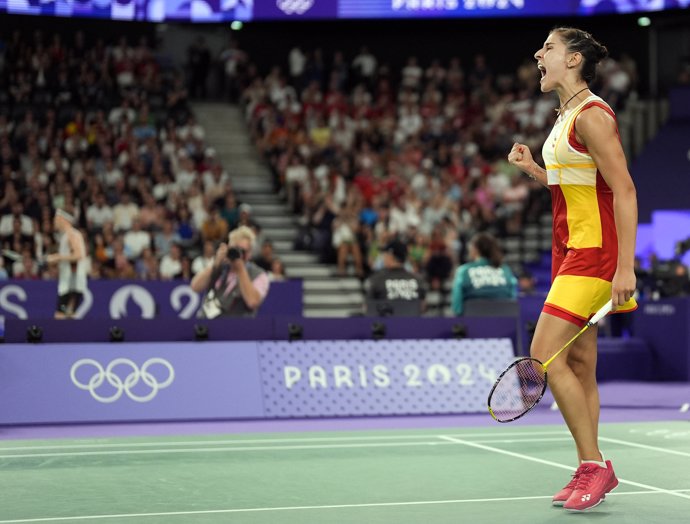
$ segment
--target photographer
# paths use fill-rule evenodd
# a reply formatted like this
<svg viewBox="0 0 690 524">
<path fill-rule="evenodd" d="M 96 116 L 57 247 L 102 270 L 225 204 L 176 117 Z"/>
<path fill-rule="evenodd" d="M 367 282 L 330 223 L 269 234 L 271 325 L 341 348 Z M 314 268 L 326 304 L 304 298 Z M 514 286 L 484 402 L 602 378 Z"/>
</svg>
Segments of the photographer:
<svg viewBox="0 0 690 524">
<path fill-rule="evenodd" d="M 201 317 L 212 319 L 221 316 L 255 316 L 269 289 L 269 279 L 267 273 L 250 261 L 255 239 L 255 235 L 251 229 L 245 226 L 241 226 L 229 233 L 229 245 L 221 243 L 216 252 L 214 263 L 196 274 L 191 282 L 191 288 L 196 292 L 206 292 L 200 312 Z"/>
</svg>

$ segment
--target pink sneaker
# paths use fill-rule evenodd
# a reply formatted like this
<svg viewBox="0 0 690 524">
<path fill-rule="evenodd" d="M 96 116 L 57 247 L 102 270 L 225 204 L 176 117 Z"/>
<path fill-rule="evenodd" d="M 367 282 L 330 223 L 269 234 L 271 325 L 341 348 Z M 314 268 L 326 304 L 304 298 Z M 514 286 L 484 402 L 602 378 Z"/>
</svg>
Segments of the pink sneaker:
<svg viewBox="0 0 690 524">
<path fill-rule="evenodd" d="M 578 469 L 579 473 L 577 483 L 571 495 L 563 506 L 567 511 L 576 512 L 586 511 L 595 507 L 605 500 L 605 495 L 616 487 L 619 484 L 614 471 L 609 461 L 607 461 L 607 469 L 592 463 L 582 463 Z"/>
<path fill-rule="evenodd" d="M 552 505 L 562 507 L 575 489 L 579 476 L 580 467 L 573 474 L 569 483 L 557 493 L 554 496 L 552 500 Z M 612 478 L 612 483 L 605 492 L 607 493 L 614 489 L 617 486 L 618 482 L 614 474 Z M 613 467 L 610 461 L 608 459 L 606 462 L 608 468 L 610 468 L 613 472 Z"/>
<path fill-rule="evenodd" d="M 580 468 L 578 468 L 573 474 L 571 479 L 569 483 L 563 488 L 555 494 L 552 500 L 552 505 L 557 506 L 563 506 L 570 496 L 574 490 L 577 484 L 579 477 Z"/>
</svg>

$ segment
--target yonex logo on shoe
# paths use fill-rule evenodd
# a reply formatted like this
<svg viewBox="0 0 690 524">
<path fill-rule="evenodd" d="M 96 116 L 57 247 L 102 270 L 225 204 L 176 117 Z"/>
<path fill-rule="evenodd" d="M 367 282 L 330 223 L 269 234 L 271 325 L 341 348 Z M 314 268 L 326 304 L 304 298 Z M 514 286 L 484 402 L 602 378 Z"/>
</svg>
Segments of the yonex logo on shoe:
<svg viewBox="0 0 690 524">
<path fill-rule="evenodd" d="M 581 501 L 583 502 L 588 501 L 590 500 L 591 496 L 590 494 L 586 494 L 581 497 Z"/>
</svg>

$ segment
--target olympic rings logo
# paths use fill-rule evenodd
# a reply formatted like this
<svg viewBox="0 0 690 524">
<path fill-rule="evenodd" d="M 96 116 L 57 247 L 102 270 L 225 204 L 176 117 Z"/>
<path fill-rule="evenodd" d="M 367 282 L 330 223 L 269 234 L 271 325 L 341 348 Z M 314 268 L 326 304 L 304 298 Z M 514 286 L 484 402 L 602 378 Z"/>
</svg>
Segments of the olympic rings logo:
<svg viewBox="0 0 690 524">
<path fill-rule="evenodd" d="M 102 403 L 111 403 L 117 401 L 124 393 L 132 400 L 142 403 L 151 401 L 157 394 L 159 390 L 167 387 L 173 382 L 175 375 L 173 366 L 166 360 L 162 358 L 150 358 L 139 368 L 132 360 L 125 358 L 117 358 L 110 362 L 105 369 L 97 360 L 86 358 L 77 361 L 71 366 L 70 375 L 73 384 L 80 389 L 88 391 L 95 400 Z M 150 366 L 159 365 L 167 369 L 167 379 L 161 382 L 152 374 L 148 371 Z M 86 383 L 77 380 L 77 375 L 79 368 L 93 366 L 94 372 Z M 140 395 L 133 393 L 133 389 L 140 381 L 152 389 L 147 395 Z M 97 390 L 104 384 L 105 380 L 115 391 L 111 396 L 103 396 Z M 117 366 L 121 367 L 125 366 L 131 370 L 123 379 L 114 371 Z"/>
<path fill-rule="evenodd" d="M 278 8 L 288 15 L 296 14 L 299 15 L 303 14 L 311 8 L 314 4 L 314 0 L 277 0 L 276 4 Z"/>
</svg>

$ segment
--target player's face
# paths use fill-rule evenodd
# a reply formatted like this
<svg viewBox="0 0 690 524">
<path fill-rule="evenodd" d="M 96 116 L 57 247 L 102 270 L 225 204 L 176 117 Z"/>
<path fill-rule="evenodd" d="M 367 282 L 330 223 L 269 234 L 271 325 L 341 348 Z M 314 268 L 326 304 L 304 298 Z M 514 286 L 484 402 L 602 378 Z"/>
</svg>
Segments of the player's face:
<svg viewBox="0 0 690 524">
<path fill-rule="evenodd" d="M 542 92 L 548 92 L 553 90 L 560 84 L 564 77 L 567 69 L 567 59 L 569 54 L 564 43 L 560 38 L 559 33 L 553 32 L 548 37 L 541 48 L 534 55 L 541 74 L 540 86 Z"/>
</svg>

